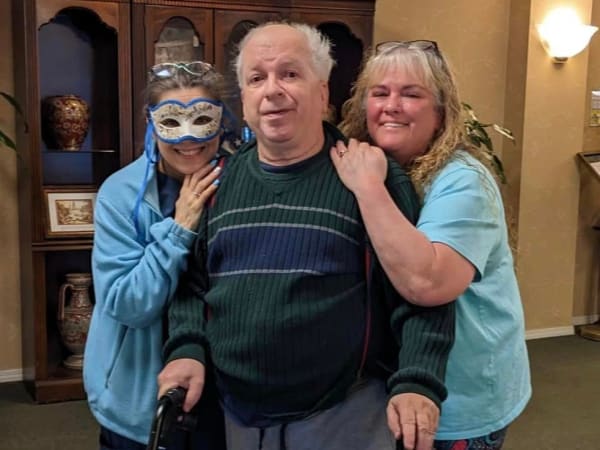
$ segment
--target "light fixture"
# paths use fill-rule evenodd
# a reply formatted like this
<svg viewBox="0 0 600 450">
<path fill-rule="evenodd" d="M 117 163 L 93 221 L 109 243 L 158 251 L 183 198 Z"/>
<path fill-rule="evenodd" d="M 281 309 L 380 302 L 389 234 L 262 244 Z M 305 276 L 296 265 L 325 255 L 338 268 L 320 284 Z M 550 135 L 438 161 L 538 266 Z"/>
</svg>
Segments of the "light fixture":
<svg viewBox="0 0 600 450">
<path fill-rule="evenodd" d="M 569 58 L 584 50 L 588 44 L 592 36 L 598 29 L 598 27 L 582 24 L 576 12 L 570 8 L 557 8 L 549 13 L 543 23 L 536 25 L 541 41 L 549 55 L 553 58 L 554 62 L 563 63 Z"/>
</svg>

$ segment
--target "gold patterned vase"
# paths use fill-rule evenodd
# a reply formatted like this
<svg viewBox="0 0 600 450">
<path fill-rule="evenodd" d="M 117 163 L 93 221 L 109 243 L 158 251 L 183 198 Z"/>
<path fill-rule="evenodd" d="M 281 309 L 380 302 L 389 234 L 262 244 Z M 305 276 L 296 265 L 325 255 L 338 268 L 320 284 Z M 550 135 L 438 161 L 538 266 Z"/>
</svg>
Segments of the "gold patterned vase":
<svg viewBox="0 0 600 450">
<path fill-rule="evenodd" d="M 93 308 L 90 298 L 89 291 L 92 282 L 90 273 L 66 273 L 66 282 L 62 284 L 59 290 L 58 307 L 58 326 L 62 342 L 68 350 L 73 353 L 63 361 L 64 366 L 71 369 L 81 370 L 83 366 L 83 354 L 86 341 Z M 67 292 L 70 292 L 69 301 L 67 301 Z"/>
<path fill-rule="evenodd" d="M 42 126 L 43 138 L 48 148 L 61 150 L 76 151 L 80 149 L 87 134 L 89 126 L 90 114 L 88 105 L 81 97 L 69 94 L 45 97 L 42 102 Z"/>
</svg>

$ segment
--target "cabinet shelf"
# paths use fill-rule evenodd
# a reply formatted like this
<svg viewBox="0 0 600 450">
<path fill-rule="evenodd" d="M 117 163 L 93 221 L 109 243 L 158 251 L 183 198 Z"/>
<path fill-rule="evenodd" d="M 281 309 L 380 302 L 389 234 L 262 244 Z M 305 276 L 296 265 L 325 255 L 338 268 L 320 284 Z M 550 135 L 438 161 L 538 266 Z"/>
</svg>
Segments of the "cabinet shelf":
<svg viewBox="0 0 600 450">
<path fill-rule="evenodd" d="M 53 241 L 49 241 L 33 242 L 31 245 L 33 252 L 64 251 L 85 250 L 91 250 L 93 242 L 92 239 L 76 239 L 68 240 L 65 238 L 61 238 L 62 240 Z"/>
<path fill-rule="evenodd" d="M 89 153 L 103 153 L 107 154 L 108 153 L 112 154 L 118 152 L 114 149 L 89 149 L 73 150 L 51 149 L 46 149 L 43 153 L 56 154 L 66 154 L 75 155 Z"/>
</svg>

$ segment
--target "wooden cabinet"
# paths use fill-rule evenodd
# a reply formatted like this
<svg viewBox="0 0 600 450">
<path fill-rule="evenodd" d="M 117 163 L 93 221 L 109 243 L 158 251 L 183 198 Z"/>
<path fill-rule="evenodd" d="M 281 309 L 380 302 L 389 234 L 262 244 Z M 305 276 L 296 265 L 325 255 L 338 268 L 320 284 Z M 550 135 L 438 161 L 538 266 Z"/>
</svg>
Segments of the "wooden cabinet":
<svg viewBox="0 0 600 450">
<path fill-rule="evenodd" d="M 173 60 L 179 59 L 178 55 L 193 55 L 214 64 L 219 71 L 224 74 L 227 82 L 227 103 L 241 124 L 241 107 L 238 83 L 231 65 L 240 41 L 251 28 L 266 21 L 284 19 L 309 23 L 316 26 L 332 40 L 336 62 L 330 81 L 330 102 L 337 112 L 337 119 L 343 101 L 348 97 L 352 82 L 356 79 L 361 64 L 363 52 L 371 43 L 374 8 L 374 0 L 337 1 L 333 0 L 258 0 L 250 2 L 235 0 L 226 1 L 196 0 L 133 0 L 133 40 L 134 44 L 133 67 L 148 68 L 158 62 L 164 62 L 171 50 Z M 142 94 L 146 81 L 146 73 L 139 71 L 133 75 L 133 90 L 135 110 L 140 112 L 143 105 Z M 136 149 L 141 147 L 145 128 L 145 122 L 141 112 L 134 121 Z M 144 43 L 143 48 L 135 50 L 140 42 Z"/>
<path fill-rule="evenodd" d="M 21 290 L 24 377 L 29 391 L 38 402 L 84 398 L 81 371 L 66 368 L 61 362 L 70 354 L 60 339 L 57 317 L 60 285 L 65 281 L 65 273 L 90 271 L 90 255 L 92 237 L 84 223 L 74 226 L 52 225 L 49 213 L 49 193 L 60 193 L 72 198 L 94 191 L 108 175 L 133 158 L 132 143 L 132 103 L 130 82 L 131 64 L 130 4 L 126 1 L 49 0 L 45 1 L 19 0 L 13 2 L 14 18 L 14 43 L 16 96 L 24 108 L 29 130 L 17 137 L 20 155 L 19 184 Z M 91 113 L 86 138 L 78 151 L 69 151 L 55 146 L 42 132 L 48 127 L 48 114 L 42 112 L 42 102 L 48 96 L 77 95 L 86 102 Z"/>
<path fill-rule="evenodd" d="M 239 88 L 231 65 L 238 44 L 248 30 L 262 22 L 284 18 L 314 24 L 333 40 L 336 63 L 330 84 L 331 103 L 339 110 L 359 69 L 363 51 L 371 41 L 374 0 L 286 0 L 227 1 L 191 0 L 13 0 L 15 75 L 16 97 L 24 108 L 29 130 L 17 136 L 21 156 L 19 174 L 20 243 L 23 356 L 24 381 L 37 402 L 85 398 L 80 371 L 65 368 L 61 361 L 70 353 L 62 343 L 57 325 L 58 293 L 67 272 L 90 272 L 92 234 L 75 228 L 70 233 L 53 230 L 49 219 L 48 194 L 58 192 L 73 195 L 92 192 L 114 171 L 130 162 L 141 152 L 145 125 L 142 94 L 146 83 L 147 71 L 156 62 L 187 59 L 200 59 L 213 63 L 225 75 L 228 86 L 228 102 L 236 116 L 241 119 Z M 78 151 L 68 151 L 53 144 L 47 139 L 47 113 L 41 111 L 45 97 L 66 94 L 79 96 L 89 105 L 91 117 L 85 140 Z"/>
</svg>

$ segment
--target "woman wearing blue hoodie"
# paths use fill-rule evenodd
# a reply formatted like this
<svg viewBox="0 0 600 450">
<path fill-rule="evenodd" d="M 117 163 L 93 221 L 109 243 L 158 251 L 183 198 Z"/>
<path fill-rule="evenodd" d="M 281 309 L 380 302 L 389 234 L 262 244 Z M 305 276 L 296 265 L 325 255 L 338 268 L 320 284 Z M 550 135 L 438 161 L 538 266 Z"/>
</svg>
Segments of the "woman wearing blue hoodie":
<svg viewBox="0 0 600 450">
<path fill-rule="evenodd" d="M 139 158 L 110 176 L 100 187 L 95 208 L 95 231 L 92 255 L 92 267 L 96 302 L 85 351 L 83 378 L 90 408 L 100 426 L 100 449 L 142 450 L 146 448 L 157 401 L 157 375 L 162 367 L 161 351 L 165 335 L 166 307 L 177 286 L 179 276 L 186 268 L 188 255 L 195 241 L 198 222 L 205 204 L 217 188 L 220 169 L 216 162 L 224 152 L 221 147 L 226 130 L 224 123 L 226 111 L 222 101 L 223 79 L 208 63 L 198 62 L 166 63 L 151 68 L 146 94 L 147 127 L 144 152 Z"/>
</svg>

